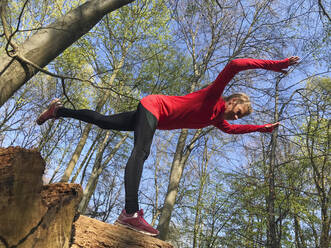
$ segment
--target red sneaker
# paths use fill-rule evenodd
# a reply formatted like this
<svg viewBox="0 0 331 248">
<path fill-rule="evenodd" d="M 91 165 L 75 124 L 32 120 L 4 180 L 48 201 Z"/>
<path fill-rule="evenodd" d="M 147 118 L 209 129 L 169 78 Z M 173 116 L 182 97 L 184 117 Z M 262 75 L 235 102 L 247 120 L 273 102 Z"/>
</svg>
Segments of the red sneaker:
<svg viewBox="0 0 331 248">
<path fill-rule="evenodd" d="M 150 236 L 157 236 L 159 233 L 159 231 L 155 229 L 149 224 L 147 223 L 143 217 L 143 213 L 144 214 L 142 209 L 135 213 L 131 215 L 128 215 L 124 209 L 118 218 L 115 223 L 128 228 L 139 232 Z"/>
<path fill-rule="evenodd" d="M 59 99 L 54 99 L 50 104 L 39 116 L 36 121 L 38 125 L 41 125 L 45 122 L 50 119 L 56 119 L 56 113 L 58 109 L 58 108 L 63 107 L 63 106 Z"/>
</svg>

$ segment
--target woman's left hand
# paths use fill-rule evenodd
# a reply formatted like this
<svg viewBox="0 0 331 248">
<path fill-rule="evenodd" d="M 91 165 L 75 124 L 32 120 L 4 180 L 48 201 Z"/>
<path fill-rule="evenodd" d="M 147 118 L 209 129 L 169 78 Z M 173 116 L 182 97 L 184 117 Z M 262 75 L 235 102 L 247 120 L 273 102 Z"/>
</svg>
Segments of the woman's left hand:
<svg viewBox="0 0 331 248">
<path fill-rule="evenodd" d="M 298 56 L 292 56 L 288 58 L 289 60 L 289 65 L 292 65 L 297 64 L 300 59 L 300 57 Z"/>
<path fill-rule="evenodd" d="M 292 56 L 288 58 L 289 62 L 289 66 L 295 65 L 299 63 L 300 57 L 298 56 Z M 289 72 L 286 70 L 282 70 L 284 69 L 280 70 L 281 73 L 286 74 Z"/>
</svg>

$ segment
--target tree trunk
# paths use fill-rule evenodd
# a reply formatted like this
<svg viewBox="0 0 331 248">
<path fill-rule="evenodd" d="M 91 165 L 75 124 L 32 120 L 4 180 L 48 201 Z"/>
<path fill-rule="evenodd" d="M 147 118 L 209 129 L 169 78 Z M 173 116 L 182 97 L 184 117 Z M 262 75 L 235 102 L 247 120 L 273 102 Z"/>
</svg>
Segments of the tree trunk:
<svg viewBox="0 0 331 248">
<path fill-rule="evenodd" d="M 161 156 L 157 156 L 156 159 L 154 173 L 154 180 L 155 194 L 154 205 L 152 213 L 153 213 L 152 218 L 151 225 L 154 226 L 160 214 L 161 214 L 161 210 L 159 209 L 159 205 L 158 205 L 160 193 L 159 190 L 158 173 L 160 165 Z M 161 151 L 163 152 L 167 151 L 168 147 L 169 146 L 163 145 L 161 143 L 161 146 L 160 151 L 157 150 L 157 152 L 161 152 Z M 171 141 L 171 138 L 170 139 Z"/>
<path fill-rule="evenodd" d="M 169 226 L 172 212 L 175 202 L 178 191 L 179 184 L 187 158 L 188 158 L 189 154 L 184 155 L 184 151 L 186 146 L 186 141 L 188 134 L 188 130 L 182 129 L 180 135 L 177 145 L 176 150 L 172 164 L 168 188 L 161 214 L 157 229 L 160 231 L 159 237 L 163 240 L 166 240 L 169 230 Z M 194 91 L 202 74 L 199 72 L 198 66 L 196 62 L 195 41 L 195 37 L 193 34 L 192 39 L 192 52 L 194 73 L 194 77 L 193 82 L 190 89 L 190 93 Z M 207 55 L 211 50 L 209 48 Z M 196 140 L 190 143 L 192 145 Z M 196 134 L 201 132 L 197 131 Z"/>
<path fill-rule="evenodd" d="M 86 208 L 91 195 L 92 195 L 95 188 L 95 180 L 93 179 L 97 177 L 97 169 L 100 167 L 103 154 L 106 147 L 109 142 L 110 131 L 107 131 L 105 136 L 103 140 L 99 145 L 98 150 L 92 171 L 91 176 L 90 176 L 87 184 L 83 192 L 83 197 L 80 203 L 79 208 L 79 212 L 82 213 L 84 212 Z"/>
<path fill-rule="evenodd" d="M 267 245 L 268 248 L 278 248 L 279 246 L 277 236 L 277 225 L 275 215 L 276 217 L 275 206 L 276 193 L 275 190 L 275 170 L 276 156 L 277 136 L 278 134 L 277 129 L 272 133 L 271 143 L 270 164 L 269 163 L 268 179 L 269 193 L 267 199 L 268 218 Z M 280 80 L 277 78 L 276 85 L 275 105 L 274 116 L 274 122 L 278 122 L 278 88 Z"/>
<path fill-rule="evenodd" d="M 293 218 L 294 220 L 295 236 L 296 247 L 299 248 L 304 248 L 306 247 L 305 242 L 303 235 L 302 230 L 300 226 L 300 220 L 298 216 L 298 215 L 295 214 Z"/>
<path fill-rule="evenodd" d="M 330 231 L 329 233 L 330 227 L 330 218 L 328 213 L 330 209 L 330 207 L 328 203 L 324 202 L 322 204 L 321 214 L 322 216 L 322 226 L 320 242 L 320 247 L 323 248 L 329 248 L 330 246 Z"/>
<path fill-rule="evenodd" d="M 68 182 L 71 175 L 74 169 L 83 149 L 86 143 L 87 139 L 92 127 L 92 124 L 87 123 L 85 127 L 82 135 L 70 161 L 69 162 L 65 171 L 62 177 L 61 182 Z M 112 84 L 120 71 L 120 68 L 122 68 L 124 64 L 126 53 L 129 47 L 125 47 L 120 61 L 118 65 L 114 71 L 108 83 L 110 85 Z M 99 101 L 97 104 L 95 111 L 100 112 L 102 108 L 105 104 L 107 100 L 110 96 L 111 95 L 111 91 L 107 91 Z"/>
<path fill-rule="evenodd" d="M 210 156 L 208 156 L 208 151 L 207 140 L 205 143 L 204 149 L 203 160 L 203 164 L 201 167 L 201 173 L 199 177 L 200 181 L 199 188 L 198 197 L 196 202 L 195 211 L 194 231 L 193 238 L 193 243 L 192 247 L 194 248 L 199 247 L 198 242 L 198 238 L 200 233 L 201 219 L 201 213 L 203 197 L 204 190 L 208 175 L 207 171 L 208 163 Z"/>
<path fill-rule="evenodd" d="M 275 177 L 275 160 L 274 156 L 275 156 L 274 152 L 275 146 L 274 141 L 273 139 L 272 144 L 271 159 L 269 167 L 268 177 L 269 189 L 269 193 L 267 199 L 268 219 L 268 228 L 267 247 L 270 248 L 277 248 L 277 237 L 276 233 L 275 206 L 275 197 L 276 199 L 275 190 L 275 181 L 274 183 Z"/>
<path fill-rule="evenodd" d="M 22 86 L 39 71 L 36 68 L 23 61 L 28 60 L 42 68 L 44 67 L 60 54 L 68 47 L 85 34 L 99 22 L 103 16 L 129 3 L 133 2 L 133 0 L 93 0 L 85 3 L 70 12 L 62 18 L 61 18 L 54 23 L 40 30 L 32 36 L 16 49 L 10 58 L 7 53 L 0 57 L 0 107 Z"/>
<path fill-rule="evenodd" d="M 61 167 L 63 160 L 64 162 L 65 156 L 66 156 L 69 149 L 69 147 L 66 147 L 62 154 L 62 156 L 58 163 L 58 164 L 55 169 L 51 178 L 48 183 L 50 183 L 48 184 L 52 183 L 55 177 L 59 171 Z"/>
<path fill-rule="evenodd" d="M 325 153 L 325 158 L 323 161 L 323 165 L 321 171 L 320 187 L 319 188 L 320 190 L 319 195 L 321 203 L 321 208 L 322 226 L 320 242 L 320 247 L 322 248 L 326 248 L 330 247 L 330 221 L 331 223 L 330 216 L 330 204 L 329 200 L 331 195 L 330 193 L 331 191 L 330 187 L 327 182 L 328 182 L 327 178 L 330 173 L 330 165 L 328 157 L 330 157 L 326 154 Z M 326 137 L 328 137 L 326 147 L 327 145 L 326 151 L 330 151 L 330 142 L 329 135 Z M 327 132 L 325 133 L 329 134 L 330 132 L 330 125 L 331 121 L 329 119 L 327 127 Z M 326 167 L 325 172 L 324 171 L 324 167 L 325 169 Z M 318 167 L 313 167 L 316 168 Z"/>
<path fill-rule="evenodd" d="M 88 138 L 88 136 L 92 127 L 92 124 L 87 124 L 84 128 L 83 132 L 78 143 L 74 152 L 70 160 L 62 177 L 60 181 L 63 182 L 68 182 L 71 175 L 78 160 L 85 145 Z"/>
<path fill-rule="evenodd" d="M 9 147 L 8 149 L 0 148 L 0 183 L 1 187 L 0 194 L 0 247 L 12 247 L 29 248 L 33 247 L 62 248 L 69 248 L 73 231 L 72 227 L 78 203 L 80 202 L 82 195 L 82 189 L 80 185 L 60 183 L 55 184 L 43 185 L 42 177 L 45 169 L 45 162 L 37 150 L 29 150 L 17 147 Z"/>
<path fill-rule="evenodd" d="M 85 188 L 83 192 L 83 198 L 79 206 L 79 210 L 82 214 L 83 213 L 85 212 L 92 195 L 93 195 L 95 189 L 100 175 L 105 167 L 114 156 L 119 149 L 122 144 L 124 143 L 128 136 L 128 134 L 124 135 L 121 140 L 117 143 L 108 156 L 107 160 L 103 163 L 101 163 L 103 154 L 106 147 L 109 142 L 107 142 L 109 135 L 110 131 L 108 131 L 106 136 L 104 140 L 100 146 L 95 163 L 93 168 L 92 173 Z"/>
<path fill-rule="evenodd" d="M 92 156 L 96 149 L 96 144 L 99 139 L 99 135 L 97 135 L 97 136 L 94 140 L 89 149 L 80 165 L 74 175 L 71 180 L 71 183 L 74 183 L 79 175 L 84 166 L 89 163 L 90 160 Z"/>
<path fill-rule="evenodd" d="M 108 248 L 112 247 L 121 248 L 162 248 L 174 248 L 174 246 L 170 244 L 153 237 L 146 235 L 140 233 L 126 228 L 118 225 L 114 225 L 102 222 L 98 220 L 90 218 L 86 216 L 81 215 L 74 224 L 75 235 L 72 241 L 71 248 Z"/>
<path fill-rule="evenodd" d="M 161 240 L 166 240 L 168 235 L 171 216 L 176 199 L 178 191 L 179 185 L 186 162 L 191 152 L 196 141 L 200 138 L 201 130 L 196 131 L 191 141 L 186 145 L 186 141 L 188 134 L 188 130 L 185 129 L 181 131 L 180 136 L 178 140 L 176 151 L 173 161 L 170 176 L 168 188 L 161 214 L 157 229 L 161 232 L 159 236 Z"/>
<path fill-rule="evenodd" d="M 178 187 L 182 174 L 184 167 L 183 160 L 182 162 L 183 153 L 186 143 L 186 139 L 188 135 L 188 130 L 184 129 L 186 130 L 182 130 L 180 136 L 178 140 L 176 151 L 173 161 L 170 174 L 170 178 L 167 192 L 161 214 L 157 229 L 161 232 L 159 236 L 161 240 L 166 240 L 169 230 L 169 225 L 173 208 L 175 203 L 176 198 L 178 191 Z"/>
</svg>

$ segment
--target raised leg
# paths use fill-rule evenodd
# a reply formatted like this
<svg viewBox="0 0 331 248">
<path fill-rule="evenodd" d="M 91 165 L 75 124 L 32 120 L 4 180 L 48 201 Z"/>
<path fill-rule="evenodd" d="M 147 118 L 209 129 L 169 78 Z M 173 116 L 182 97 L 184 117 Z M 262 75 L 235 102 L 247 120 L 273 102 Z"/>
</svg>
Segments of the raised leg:
<svg viewBox="0 0 331 248">
<path fill-rule="evenodd" d="M 126 112 L 121 113 L 107 116 L 108 115 L 103 115 L 95 111 L 86 109 L 78 110 L 67 109 L 62 107 L 57 110 L 56 117 L 68 117 L 72 118 L 96 125 L 103 129 L 107 129 L 123 131 L 134 131 L 136 111 Z"/>
</svg>

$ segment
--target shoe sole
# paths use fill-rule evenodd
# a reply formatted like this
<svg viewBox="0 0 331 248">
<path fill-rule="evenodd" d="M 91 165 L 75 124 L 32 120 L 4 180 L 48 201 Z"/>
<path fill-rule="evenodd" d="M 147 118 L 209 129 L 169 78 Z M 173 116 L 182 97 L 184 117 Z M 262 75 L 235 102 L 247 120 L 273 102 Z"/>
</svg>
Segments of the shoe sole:
<svg viewBox="0 0 331 248">
<path fill-rule="evenodd" d="M 156 236 L 159 234 L 153 234 L 145 231 L 139 230 L 138 230 L 132 226 L 127 224 L 120 223 L 120 222 L 116 220 L 114 224 L 117 225 L 127 228 L 131 230 L 133 230 L 140 233 L 150 236 Z"/>
<path fill-rule="evenodd" d="M 38 117 L 36 121 L 37 124 L 40 125 L 44 124 L 47 120 L 52 119 L 57 119 L 54 117 L 44 120 L 42 117 L 46 112 L 50 111 L 50 109 L 54 103 L 55 105 L 59 103 L 59 105 L 58 106 L 54 106 L 58 108 L 63 106 L 60 101 L 59 99 L 54 99 L 50 104 Z"/>
<path fill-rule="evenodd" d="M 38 117 L 36 123 L 39 125 L 41 125 L 47 121 L 48 120 L 43 120 L 42 116 L 48 111 L 50 110 L 48 109 L 44 110 Z"/>
</svg>

